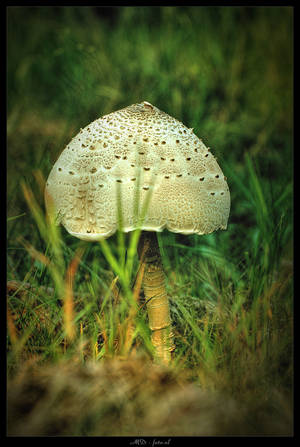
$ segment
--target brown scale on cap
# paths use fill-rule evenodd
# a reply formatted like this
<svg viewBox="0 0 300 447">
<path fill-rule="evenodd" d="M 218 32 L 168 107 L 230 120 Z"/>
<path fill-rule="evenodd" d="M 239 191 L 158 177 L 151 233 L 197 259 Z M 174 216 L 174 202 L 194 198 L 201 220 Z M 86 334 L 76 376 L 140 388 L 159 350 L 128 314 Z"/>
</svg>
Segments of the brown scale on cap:
<svg viewBox="0 0 300 447">
<path fill-rule="evenodd" d="M 80 131 L 66 147 L 53 167 L 48 179 L 46 189 L 46 202 L 51 198 L 60 221 L 71 234 L 85 240 L 97 240 L 108 237 L 116 231 L 118 225 L 117 190 L 121 195 L 124 231 L 128 232 L 137 228 L 138 220 L 135 211 L 136 188 L 139 187 L 140 209 L 147 195 L 151 194 L 147 213 L 142 225 L 142 230 L 161 231 L 165 228 L 171 231 L 186 234 L 206 234 L 218 229 L 226 229 L 230 206 L 230 195 L 226 180 L 214 156 L 194 133 L 180 122 L 149 103 L 145 101 L 99 118 Z"/>
</svg>

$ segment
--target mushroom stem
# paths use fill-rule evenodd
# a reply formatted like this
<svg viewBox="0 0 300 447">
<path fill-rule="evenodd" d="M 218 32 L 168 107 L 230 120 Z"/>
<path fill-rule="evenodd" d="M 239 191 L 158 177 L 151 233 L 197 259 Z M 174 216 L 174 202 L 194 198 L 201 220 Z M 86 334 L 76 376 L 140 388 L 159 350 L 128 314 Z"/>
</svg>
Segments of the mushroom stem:
<svg viewBox="0 0 300 447">
<path fill-rule="evenodd" d="M 164 273 L 156 233 L 152 232 L 142 231 L 138 247 L 138 252 L 141 262 L 144 262 L 145 266 L 143 281 L 143 287 L 145 296 L 150 328 L 152 332 L 151 340 L 154 347 L 156 360 L 168 364 L 171 359 L 171 353 L 174 349 L 173 338 L 168 297 L 166 291 Z"/>
</svg>

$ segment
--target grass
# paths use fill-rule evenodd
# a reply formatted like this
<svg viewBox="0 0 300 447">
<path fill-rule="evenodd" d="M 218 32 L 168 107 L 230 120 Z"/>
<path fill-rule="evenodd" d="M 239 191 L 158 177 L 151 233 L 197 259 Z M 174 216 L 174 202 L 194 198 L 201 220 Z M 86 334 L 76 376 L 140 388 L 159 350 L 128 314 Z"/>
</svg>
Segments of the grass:
<svg viewBox="0 0 300 447">
<path fill-rule="evenodd" d="M 125 7 L 121 8 L 61 7 L 9 7 L 7 13 L 8 32 L 7 169 L 7 308 L 8 312 L 7 357 L 9 395 L 8 434 L 101 435 L 152 435 L 275 434 L 292 435 L 293 354 L 293 115 L 292 111 L 293 81 L 293 10 L 289 7 Z M 139 266 L 136 254 L 139 231 L 124 235 L 119 232 L 102 243 L 86 243 L 73 238 L 62 228 L 55 226 L 45 214 L 43 194 L 45 180 L 62 149 L 81 128 L 102 115 L 142 100 L 146 100 L 187 124 L 211 148 L 228 180 L 232 201 L 228 230 L 204 236 L 183 236 L 165 231 L 158 235 L 165 270 L 176 345 L 175 357 L 169 373 L 174 379 L 157 379 L 166 373 L 157 366 L 151 366 L 152 350 L 140 285 Z M 116 362 L 116 382 L 125 387 L 119 396 L 115 390 L 104 405 L 97 392 L 93 400 L 95 385 L 99 379 L 100 395 L 112 387 L 109 375 L 109 362 Z M 68 413 L 68 383 L 73 379 L 82 384 L 82 395 L 75 389 L 72 412 Z M 66 424 L 66 433 L 55 417 L 51 430 L 46 423 L 46 415 L 55 413 L 55 407 Z M 75 412 L 81 396 L 93 406 L 86 415 Z M 200 403 L 208 402 L 208 431 L 199 423 L 205 412 Z M 233 403 L 221 410 L 218 396 Z M 168 425 L 167 414 L 176 413 L 175 423 Z M 32 363 L 35 371 L 29 390 L 25 386 L 31 376 Z M 144 386 L 139 384 L 139 374 L 148 376 Z M 36 419 L 40 408 L 44 408 L 44 418 Z M 229 425 L 219 423 L 229 414 Z M 148 371 L 138 362 L 144 359 Z M 60 371 L 61 383 L 54 373 Z M 185 404 L 192 410 L 185 414 Z"/>
</svg>

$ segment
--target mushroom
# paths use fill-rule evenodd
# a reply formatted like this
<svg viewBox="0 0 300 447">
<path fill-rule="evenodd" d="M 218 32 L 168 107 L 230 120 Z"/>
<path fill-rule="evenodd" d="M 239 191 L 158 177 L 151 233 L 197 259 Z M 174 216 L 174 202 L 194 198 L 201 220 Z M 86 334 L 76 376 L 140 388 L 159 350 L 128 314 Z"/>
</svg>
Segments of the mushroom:
<svg viewBox="0 0 300 447">
<path fill-rule="evenodd" d="M 47 211 L 50 202 L 54 205 L 57 221 L 63 225 L 70 234 L 86 241 L 96 241 L 110 237 L 118 228 L 118 203 L 122 203 L 122 231 L 129 232 L 139 228 L 141 232 L 138 248 L 138 253 L 145 266 L 143 281 L 143 286 L 155 353 L 158 360 L 167 363 L 171 360 L 171 353 L 174 347 L 168 298 L 166 291 L 164 275 L 156 233 L 166 229 L 172 232 L 184 234 L 207 234 L 219 229 L 226 229 L 230 207 L 230 194 L 226 180 L 216 160 L 210 151 L 194 133 L 180 122 L 149 103 L 145 101 L 127 107 L 99 118 L 80 131 L 65 148 L 54 165 L 46 184 L 45 197 Z M 146 203 L 146 210 L 142 219 L 140 211 Z"/>
</svg>

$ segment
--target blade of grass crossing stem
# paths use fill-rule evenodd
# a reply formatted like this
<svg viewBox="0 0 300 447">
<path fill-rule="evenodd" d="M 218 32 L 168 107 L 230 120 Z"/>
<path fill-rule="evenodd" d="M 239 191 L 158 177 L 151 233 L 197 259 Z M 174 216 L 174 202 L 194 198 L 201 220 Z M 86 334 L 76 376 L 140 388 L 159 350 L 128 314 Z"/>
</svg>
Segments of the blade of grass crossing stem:
<svg viewBox="0 0 300 447">
<path fill-rule="evenodd" d="M 133 267 L 133 262 L 137 251 L 137 247 L 140 235 L 142 230 L 141 229 L 145 219 L 150 203 L 153 192 L 155 176 L 155 172 L 153 172 L 150 181 L 150 186 L 146 194 L 142 207 L 141 211 L 138 215 L 138 220 L 137 227 L 138 229 L 132 232 L 129 244 L 127 260 L 126 265 L 126 271 L 129 279 L 131 278 Z M 139 213 L 139 205 L 136 207 Z"/>
</svg>

